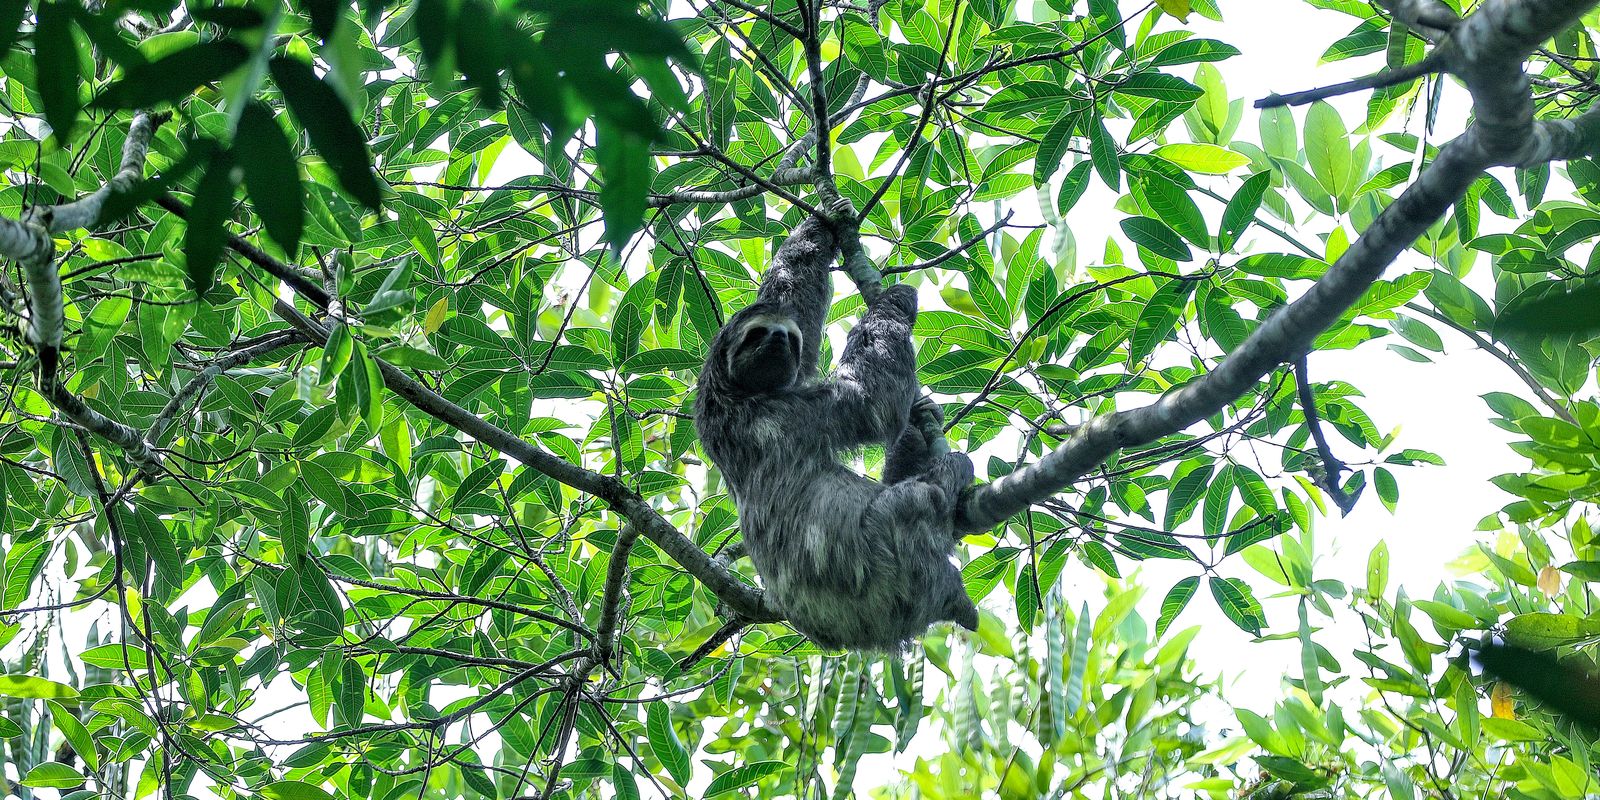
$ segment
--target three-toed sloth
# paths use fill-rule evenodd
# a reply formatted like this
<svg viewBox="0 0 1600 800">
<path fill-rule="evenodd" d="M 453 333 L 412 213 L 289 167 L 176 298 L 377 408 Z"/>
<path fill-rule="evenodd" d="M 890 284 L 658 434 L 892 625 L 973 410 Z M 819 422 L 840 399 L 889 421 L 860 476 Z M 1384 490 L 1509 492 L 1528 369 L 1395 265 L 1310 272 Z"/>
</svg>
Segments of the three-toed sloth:
<svg viewBox="0 0 1600 800">
<path fill-rule="evenodd" d="M 920 393 L 910 335 L 917 311 L 916 291 L 905 285 L 890 286 L 870 302 L 863 318 L 850 332 L 836 369 L 828 379 L 817 379 L 820 344 L 831 298 L 830 267 L 839 249 L 839 227 L 853 225 L 848 204 L 802 222 L 777 251 L 753 304 L 734 315 L 714 338 L 698 382 L 695 421 L 704 449 L 731 487 L 747 552 L 767 587 L 797 629 L 824 647 L 896 652 L 935 622 L 951 621 L 976 630 L 978 615 L 953 561 L 953 516 L 958 495 L 974 478 L 968 456 L 948 451 L 939 407 Z M 889 444 L 882 482 L 861 475 L 840 462 L 841 456 L 870 444 Z"/>
</svg>

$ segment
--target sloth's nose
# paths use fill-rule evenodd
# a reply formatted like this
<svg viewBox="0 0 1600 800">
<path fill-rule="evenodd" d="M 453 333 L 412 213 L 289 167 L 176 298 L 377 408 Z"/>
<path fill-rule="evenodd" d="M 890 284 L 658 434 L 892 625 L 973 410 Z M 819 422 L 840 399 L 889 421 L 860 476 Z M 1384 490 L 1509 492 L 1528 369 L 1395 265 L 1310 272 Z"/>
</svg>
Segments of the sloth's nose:
<svg viewBox="0 0 1600 800">
<path fill-rule="evenodd" d="M 746 346 L 758 347 L 763 349 L 778 348 L 786 348 L 788 344 L 789 332 L 785 326 L 764 326 L 752 330 L 748 336 Z"/>
</svg>

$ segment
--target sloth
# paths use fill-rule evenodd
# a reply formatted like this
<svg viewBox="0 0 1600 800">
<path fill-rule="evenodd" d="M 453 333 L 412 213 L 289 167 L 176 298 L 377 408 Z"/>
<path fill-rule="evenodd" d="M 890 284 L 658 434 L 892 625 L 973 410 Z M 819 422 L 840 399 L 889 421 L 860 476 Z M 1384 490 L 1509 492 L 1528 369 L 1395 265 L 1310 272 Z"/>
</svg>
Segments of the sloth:
<svg viewBox="0 0 1600 800">
<path fill-rule="evenodd" d="M 854 211 L 845 200 L 802 222 L 776 252 L 754 303 L 735 314 L 714 338 L 698 382 L 694 420 L 705 451 L 727 481 L 738 509 L 745 549 L 766 586 L 796 629 L 826 648 L 898 652 L 935 622 L 951 621 L 975 631 L 979 617 L 953 561 L 953 515 L 959 495 L 974 479 L 972 464 L 965 454 L 948 451 L 940 406 L 920 394 L 910 333 L 917 314 L 916 292 L 908 285 L 892 285 L 870 300 L 864 317 L 850 332 L 836 369 L 828 379 L 817 379 L 821 339 L 831 297 L 830 268 L 843 239 L 854 245 Z M 888 444 L 882 482 L 860 475 L 840 461 L 842 456 L 870 444 Z"/>
</svg>

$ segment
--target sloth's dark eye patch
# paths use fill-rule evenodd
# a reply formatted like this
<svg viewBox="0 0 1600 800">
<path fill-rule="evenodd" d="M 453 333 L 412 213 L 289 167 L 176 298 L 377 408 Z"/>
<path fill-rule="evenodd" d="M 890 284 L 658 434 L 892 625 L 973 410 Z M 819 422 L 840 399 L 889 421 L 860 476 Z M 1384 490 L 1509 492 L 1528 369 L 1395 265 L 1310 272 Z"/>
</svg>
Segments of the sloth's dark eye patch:
<svg viewBox="0 0 1600 800">
<path fill-rule="evenodd" d="M 757 344 L 765 337 L 766 333 L 765 328 L 758 326 L 751 326 L 747 331 L 740 345 L 741 349 L 751 347 Z"/>
</svg>

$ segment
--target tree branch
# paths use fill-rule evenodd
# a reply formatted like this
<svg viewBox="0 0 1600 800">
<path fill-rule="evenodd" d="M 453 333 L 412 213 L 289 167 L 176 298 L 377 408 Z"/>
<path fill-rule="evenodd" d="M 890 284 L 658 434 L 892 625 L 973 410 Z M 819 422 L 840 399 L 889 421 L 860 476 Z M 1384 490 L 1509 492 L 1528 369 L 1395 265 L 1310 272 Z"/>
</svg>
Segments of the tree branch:
<svg viewBox="0 0 1600 800">
<path fill-rule="evenodd" d="M 27 340 L 38 349 L 41 363 L 41 384 L 48 394 L 53 381 L 64 331 L 64 304 L 59 273 L 55 263 L 53 235 L 98 224 L 105 202 L 113 195 L 127 190 L 142 174 L 150 139 L 156 129 L 171 115 L 140 112 L 134 116 L 124 143 L 119 170 L 96 191 L 73 202 L 30 209 L 19 219 L 0 218 L 0 255 L 18 261 L 29 290 Z"/>
<path fill-rule="evenodd" d="M 251 362 L 260 357 L 279 349 L 292 345 L 300 337 L 295 331 L 283 331 L 273 333 L 252 344 L 219 356 L 183 385 L 157 414 L 145 438 L 150 442 L 159 445 L 165 433 L 185 405 L 217 377 L 229 370 Z"/>
<path fill-rule="evenodd" d="M 1073 437 L 1038 462 L 966 493 L 957 512 L 958 532 L 984 531 L 1070 484 L 1124 448 L 1149 442 L 1182 430 L 1227 406 L 1275 367 L 1308 351 L 1315 338 L 1357 301 L 1400 252 L 1412 244 L 1461 197 L 1484 170 L 1493 165 L 1520 165 L 1596 151 L 1600 126 L 1591 114 L 1573 120 L 1535 124 L 1529 82 L 1521 63 L 1543 40 L 1558 32 L 1593 5 L 1593 0 L 1489 0 L 1453 30 L 1440 47 L 1452 51 L 1444 58 L 1449 70 L 1463 79 L 1474 100 L 1474 124 L 1442 148 L 1438 156 L 1396 200 L 1391 203 L 1313 287 L 1267 319 L 1214 370 L 1165 395 L 1150 406 L 1098 416 L 1079 428 Z"/>
<path fill-rule="evenodd" d="M 416 408 L 501 453 L 569 487 L 597 497 L 638 528 L 640 532 L 738 614 L 755 623 L 783 620 L 783 614 L 763 591 L 738 579 L 651 507 L 647 500 L 618 480 L 568 462 L 483 419 L 428 388 L 383 359 L 375 358 L 386 387 Z M 297 270 L 265 253 L 237 235 L 228 236 L 228 246 L 320 308 L 326 308 L 330 298 L 320 286 L 307 282 Z M 314 345 L 325 344 L 329 331 L 280 298 L 274 298 L 274 311 Z M 173 197 L 160 198 L 161 206 L 183 218 L 189 210 Z"/>
<path fill-rule="evenodd" d="M 1329 86 L 1285 95 L 1274 94 L 1256 101 L 1254 105 L 1259 108 L 1306 105 L 1316 101 L 1359 91 L 1384 88 L 1408 82 L 1439 71 L 1439 59 L 1433 58 L 1439 51 L 1435 52 L 1415 63 L 1361 77 Z"/>
<path fill-rule="evenodd" d="M 596 657 L 607 664 L 612 661 L 618 619 L 627 594 L 626 587 L 629 572 L 628 559 L 639 534 L 637 528 L 630 524 L 621 527 L 608 566 L 607 578 L 603 589 L 601 614 L 596 634 Z"/>
<path fill-rule="evenodd" d="M 1324 433 L 1316 407 L 1314 392 L 1308 376 L 1307 357 L 1301 356 L 1295 363 L 1295 374 L 1298 397 L 1307 426 L 1322 464 L 1322 486 L 1332 497 L 1342 516 L 1348 515 L 1357 501 L 1361 492 L 1360 487 L 1354 493 L 1346 493 L 1340 481 L 1342 473 L 1347 470 L 1347 466 L 1334 455 Z"/>
</svg>

